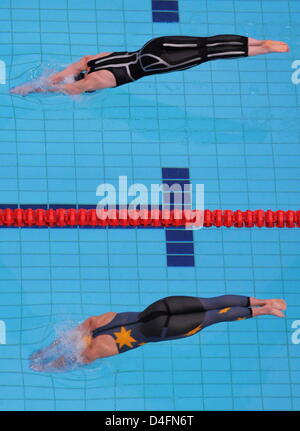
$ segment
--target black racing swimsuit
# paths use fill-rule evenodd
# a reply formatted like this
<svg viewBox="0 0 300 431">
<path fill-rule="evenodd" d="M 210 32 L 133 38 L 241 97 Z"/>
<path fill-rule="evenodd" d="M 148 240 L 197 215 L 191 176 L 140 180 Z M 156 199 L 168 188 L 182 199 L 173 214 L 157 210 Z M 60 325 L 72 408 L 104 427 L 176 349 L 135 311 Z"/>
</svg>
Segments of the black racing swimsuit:
<svg viewBox="0 0 300 431">
<path fill-rule="evenodd" d="M 118 348 L 119 354 L 150 342 L 166 341 L 190 336 L 196 333 L 205 327 L 219 322 L 241 320 L 246 319 L 252 316 L 249 297 L 236 295 L 225 295 L 212 298 L 201 298 L 186 296 L 173 296 L 158 300 L 149 306 L 142 312 L 130 312 L 118 313 L 111 322 L 92 331 L 91 336 L 94 338 L 101 335 L 109 335 L 113 337 Z"/>
<path fill-rule="evenodd" d="M 109 70 L 114 76 L 118 86 L 135 81 L 145 76 L 182 70 L 198 65 L 207 61 L 214 60 L 221 58 L 229 58 L 246 57 L 248 54 L 248 38 L 243 36 L 233 35 L 220 35 L 209 37 L 173 36 L 168 36 L 155 38 L 146 43 L 140 50 L 132 52 L 115 52 L 88 62 L 90 69 L 89 74 L 101 70 Z"/>
</svg>

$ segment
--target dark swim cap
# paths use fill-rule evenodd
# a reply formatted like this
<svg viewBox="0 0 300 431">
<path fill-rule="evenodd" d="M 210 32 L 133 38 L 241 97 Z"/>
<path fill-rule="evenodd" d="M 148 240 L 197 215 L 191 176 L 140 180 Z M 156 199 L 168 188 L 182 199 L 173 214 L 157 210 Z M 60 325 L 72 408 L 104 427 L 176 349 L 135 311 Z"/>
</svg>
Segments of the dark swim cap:
<svg viewBox="0 0 300 431">
<path fill-rule="evenodd" d="M 74 76 L 75 83 L 77 81 L 79 81 L 85 78 L 85 74 L 84 72 L 80 72 L 78 75 Z M 90 91 L 84 91 L 87 93 L 92 93 L 96 91 L 94 90 Z"/>
</svg>

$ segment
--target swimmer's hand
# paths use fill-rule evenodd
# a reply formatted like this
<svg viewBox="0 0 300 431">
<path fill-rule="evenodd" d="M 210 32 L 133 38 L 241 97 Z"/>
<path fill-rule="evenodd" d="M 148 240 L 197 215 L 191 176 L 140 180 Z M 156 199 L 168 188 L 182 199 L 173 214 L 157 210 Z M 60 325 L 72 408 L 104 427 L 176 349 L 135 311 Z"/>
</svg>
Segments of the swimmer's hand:
<svg viewBox="0 0 300 431">
<path fill-rule="evenodd" d="M 40 359 L 42 353 L 41 349 L 40 351 L 35 352 L 29 356 L 29 360 L 32 361 Z"/>
<path fill-rule="evenodd" d="M 83 92 L 80 88 L 77 87 L 72 84 L 58 84 L 56 85 L 51 85 L 47 88 L 35 87 L 28 85 L 19 86 L 14 88 L 10 89 L 10 93 L 19 95 L 23 96 L 27 96 L 28 94 L 35 93 L 43 93 L 54 92 L 66 94 L 73 95 L 79 94 Z"/>
<path fill-rule="evenodd" d="M 45 368 L 44 367 L 42 363 L 40 362 L 32 362 L 29 366 L 29 368 L 33 370 L 33 371 L 37 371 L 39 372 L 44 371 Z"/>
<path fill-rule="evenodd" d="M 41 92 L 36 90 L 40 90 L 38 89 L 31 86 L 31 85 L 26 84 L 24 85 L 18 86 L 13 88 L 9 90 L 11 94 L 15 94 L 23 96 L 25 96 L 33 92 Z"/>
<path fill-rule="evenodd" d="M 45 93 L 51 90 L 47 89 L 48 88 L 41 88 L 41 87 L 28 84 L 23 84 L 25 85 L 18 86 L 13 88 L 9 90 L 11 94 L 15 94 L 23 96 L 27 96 L 28 94 L 35 93 Z"/>
<path fill-rule="evenodd" d="M 57 359 L 49 362 L 33 361 L 30 363 L 29 368 L 33 370 L 33 371 L 44 372 L 60 372 L 69 371 L 82 365 L 83 365 L 83 363 L 72 357 L 66 357 L 62 356 Z"/>
<path fill-rule="evenodd" d="M 62 340 L 63 339 L 59 338 L 55 340 L 50 344 L 50 345 L 44 348 L 38 350 L 30 355 L 29 360 L 33 361 L 38 360 L 39 360 L 49 351 L 55 347 L 61 344 Z"/>
<path fill-rule="evenodd" d="M 29 360 L 32 361 L 34 361 L 41 360 L 41 359 L 43 356 L 45 349 L 41 349 L 33 353 L 29 356 Z"/>
<path fill-rule="evenodd" d="M 87 78 L 73 83 L 53 84 L 48 82 L 41 84 L 46 86 L 42 88 L 38 86 L 26 84 L 14 88 L 10 90 L 10 93 L 25 96 L 31 93 L 42 93 L 55 92 L 64 94 L 69 95 L 78 95 L 86 91 L 93 91 L 99 89 L 106 88 L 105 82 L 103 85 L 98 79 L 96 83 L 92 76 L 88 76 Z"/>
</svg>

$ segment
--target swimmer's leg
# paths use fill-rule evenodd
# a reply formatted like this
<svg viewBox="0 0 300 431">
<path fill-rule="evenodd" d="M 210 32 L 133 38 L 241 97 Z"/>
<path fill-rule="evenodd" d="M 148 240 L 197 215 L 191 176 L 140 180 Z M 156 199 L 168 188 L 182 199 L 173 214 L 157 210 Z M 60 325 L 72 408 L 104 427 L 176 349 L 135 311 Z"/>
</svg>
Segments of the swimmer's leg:
<svg viewBox="0 0 300 431">
<path fill-rule="evenodd" d="M 147 315 L 151 318 L 153 313 L 179 314 L 203 312 L 208 310 L 219 309 L 230 306 L 234 306 L 249 307 L 252 299 L 247 296 L 237 295 L 223 295 L 214 297 L 207 298 L 187 296 L 170 296 L 157 301 L 150 305 L 140 314 L 140 318 L 147 319 Z"/>
<path fill-rule="evenodd" d="M 224 295 L 220 296 L 208 298 L 203 298 L 188 296 L 170 296 L 156 301 L 139 314 L 139 318 L 143 323 L 158 317 L 162 320 L 167 316 L 180 315 L 184 315 L 196 313 L 202 313 L 208 310 L 221 309 L 227 307 L 239 306 L 240 307 L 249 307 L 251 302 L 249 297 L 238 295 Z"/>
<path fill-rule="evenodd" d="M 251 303 L 251 298 L 247 296 L 239 295 L 221 295 L 221 296 L 206 298 L 198 298 L 199 301 L 202 307 L 203 311 L 218 309 L 221 309 L 227 307 L 249 307 Z"/>
<path fill-rule="evenodd" d="M 225 34 L 223 35 L 219 35 L 207 37 L 206 38 L 202 37 L 199 38 L 199 47 L 201 47 L 202 52 L 204 56 L 204 61 L 216 60 L 217 59 L 247 57 L 248 55 L 248 37 L 237 35 Z"/>
<path fill-rule="evenodd" d="M 260 307 L 267 306 L 280 310 L 286 310 L 286 304 L 284 300 L 280 299 L 257 299 L 257 298 L 240 295 L 223 295 L 215 297 L 207 298 L 199 298 L 203 309 L 205 310 L 220 309 L 226 307 Z"/>
<path fill-rule="evenodd" d="M 239 320 L 252 317 L 271 314 L 280 317 L 284 317 L 282 310 L 286 308 L 286 303 L 282 300 L 262 300 L 240 295 L 225 295 L 211 298 L 201 298 L 186 296 L 171 296 L 157 301 L 146 308 L 143 312 L 139 313 L 140 329 L 143 335 L 147 338 L 159 338 L 155 341 L 162 341 L 167 339 L 178 338 L 193 334 L 205 327 L 219 322 Z"/>
<path fill-rule="evenodd" d="M 272 307 L 272 306 L 269 302 L 265 305 L 253 307 L 228 306 L 221 309 L 210 310 L 206 311 L 201 325 L 201 329 L 214 324 L 222 322 L 237 321 L 244 320 L 249 318 L 254 317 L 265 315 L 273 315 L 279 317 L 284 317 L 283 312 L 277 308 Z"/>
<path fill-rule="evenodd" d="M 224 295 L 220 296 L 207 298 L 179 297 L 172 297 L 166 298 L 172 316 L 169 318 L 168 335 L 174 334 L 180 332 L 180 328 L 184 329 L 184 336 L 192 335 L 199 330 L 216 323 L 239 320 L 243 320 L 252 317 L 251 300 L 248 296 L 236 295 Z M 186 332 L 186 323 L 189 323 L 190 329 Z M 190 298 L 188 302 L 186 298 Z"/>
<path fill-rule="evenodd" d="M 139 52 L 141 63 L 144 70 L 147 74 L 152 73 L 163 73 L 169 71 L 186 69 L 200 64 L 207 61 L 225 58 L 236 58 L 248 56 L 248 38 L 244 36 L 226 34 L 208 37 L 178 36 L 165 36 L 153 39 L 146 44 Z"/>
<path fill-rule="evenodd" d="M 218 297 L 206 298 L 198 298 L 204 311 L 203 321 L 201 325 L 201 329 L 216 323 L 231 321 L 237 321 L 259 316 L 264 315 L 273 315 L 279 317 L 284 317 L 282 310 L 286 310 L 286 304 L 284 300 L 280 299 L 271 299 L 263 300 L 252 297 L 250 297 L 239 295 L 223 295 Z"/>
<path fill-rule="evenodd" d="M 217 321 L 241 320 L 235 317 L 247 317 L 249 309 L 251 312 L 251 317 L 256 316 L 270 314 L 280 317 L 284 317 L 282 310 L 286 310 L 286 304 L 284 300 L 280 299 L 260 299 L 239 295 L 224 295 L 210 298 L 199 298 L 202 308 L 208 312 L 213 309 L 218 315 Z M 225 320 L 220 320 L 220 314 L 224 315 Z M 242 313 L 242 316 L 237 316 L 237 315 Z M 231 319 L 232 315 L 234 319 Z"/>
<path fill-rule="evenodd" d="M 244 320 L 253 317 L 252 309 L 247 307 L 238 307 L 240 306 L 229 307 L 229 306 L 221 309 L 209 310 L 205 312 L 202 324 L 201 325 L 201 329 L 214 324 L 224 322 Z"/>
<path fill-rule="evenodd" d="M 155 302 L 146 308 L 143 312 L 139 313 L 139 321 L 142 323 L 141 328 L 142 333 L 147 337 L 159 337 L 166 338 L 183 336 L 196 328 L 202 328 L 202 324 L 206 318 L 206 313 L 210 310 L 217 311 L 225 309 L 228 311 L 231 307 L 242 308 L 244 312 L 241 317 L 247 316 L 251 317 L 251 310 L 249 310 L 250 302 L 249 297 L 236 295 L 224 295 L 211 298 L 202 298 L 187 296 L 172 296 L 164 298 Z M 222 321 L 227 320 L 227 316 L 223 317 L 225 313 L 219 313 L 217 321 Z"/>
<path fill-rule="evenodd" d="M 267 40 L 259 40 L 237 35 L 219 35 L 205 38 L 199 38 L 203 41 L 201 43 L 206 55 L 206 61 L 221 58 L 232 58 L 244 56 L 253 56 L 277 52 L 288 52 L 289 48 L 286 43 L 282 42 Z"/>
</svg>

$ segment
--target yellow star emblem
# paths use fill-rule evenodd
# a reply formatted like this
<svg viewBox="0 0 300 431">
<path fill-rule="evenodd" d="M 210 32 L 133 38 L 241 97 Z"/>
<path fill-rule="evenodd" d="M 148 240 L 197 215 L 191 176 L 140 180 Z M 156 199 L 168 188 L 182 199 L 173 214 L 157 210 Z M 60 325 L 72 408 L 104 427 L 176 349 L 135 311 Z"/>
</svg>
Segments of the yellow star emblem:
<svg viewBox="0 0 300 431">
<path fill-rule="evenodd" d="M 126 330 L 126 328 L 122 326 L 120 329 L 120 332 L 114 332 L 115 338 L 116 336 L 115 341 L 119 346 L 119 348 L 121 348 L 126 345 L 127 346 L 131 348 L 133 347 L 132 343 L 136 342 L 136 341 L 131 335 L 132 330 Z"/>
<path fill-rule="evenodd" d="M 236 320 L 238 321 L 247 319 L 244 317 L 238 317 Z"/>
<path fill-rule="evenodd" d="M 196 327 L 185 334 L 183 335 L 187 336 L 190 336 L 197 333 L 198 332 L 202 329 L 202 325 L 200 325 Z"/>
<path fill-rule="evenodd" d="M 231 308 L 232 307 L 228 307 L 226 308 L 220 309 L 218 313 L 221 314 L 228 312 Z"/>
</svg>

